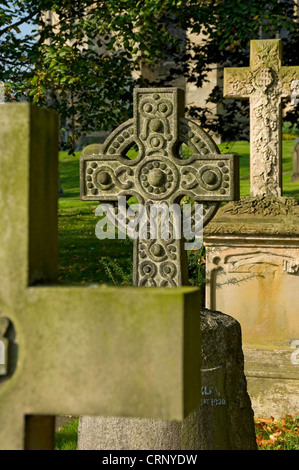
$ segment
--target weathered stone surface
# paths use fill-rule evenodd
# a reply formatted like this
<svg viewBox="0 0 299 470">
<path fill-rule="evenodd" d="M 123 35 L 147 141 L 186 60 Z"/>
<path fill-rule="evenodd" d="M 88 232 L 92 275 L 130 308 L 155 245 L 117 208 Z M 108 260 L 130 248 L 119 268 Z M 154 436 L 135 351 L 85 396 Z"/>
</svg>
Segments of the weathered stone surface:
<svg viewBox="0 0 299 470">
<path fill-rule="evenodd" d="M 173 450 L 180 449 L 181 444 L 180 437 L 180 431 L 181 425 L 179 422 L 148 419 L 120 418 L 116 417 L 107 419 L 106 418 L 90 416 L 84 416 L 79 419 L 78 436 L 78 450 Z"/>
<path fill-rule="evenodd" d="M 282 196 L 282 162 L 281 129 L 282 120 L 281 107 L 281 101 L 283 97 L 290 97 L 292 93 L 292 83 L 299 78 L 299 66 L 281 66 L 282 56 L 282 41 L 278 39 L 271 39 L 267 40 L 252 40 L 250 48 L 250 67 L 230 68 L 224 68 L 224 94 L 225 98 L 250 99 L 250 190 L 252 196 L 270 195 L 277 197 Z"/>
<path fill-rule="evenodd" d="M 218 311 L 204 309 L 202 313 L 202 322 L 201 326 L 202 338 L 202 367 L 201 371 L 202 389 L 202 405 L 196 418 L 197 426 L 199 422 L 199 439 L 201 443 L 201 449 L 215 449 L 252 450 L 256 448 L 253 414 L 250 399 L 247 392 L 247 386 L 244 374 L 244 358 L 242 350 L 242 337 L 240 325 L 235 319 Z M 209 388 L 213 388 L 213 393 L 209 395 Z M 211 400 L 214 400 L 214 405 L 211 405 Z"/>
<path fill-rule="evenodd" d="M 197 371 L 200 366 L 196 359 L 201 360 L 197 353 L 199 332 L 194 324 L 189 324 L 186 301 L 190 309 L 198 303 L 198 290 L 190 301 L 180 296 L 182 292 L 179 288 L 175 293 L 169 289 L 153 293 L 148 289 L 128 289 L 125 297 L 114 303 L 118 296 L 118 289 L 86 288 L 39 287 L 30 289 L 23 305 L 9 316 L 15 324 L 18 337 L 18 364 L 22 361 L 22 370 L 17 368 L 18 374 L 1 378 L 0 383 L 1 448 L 23 448 L 23 422 L 25 414 L 71 414 L 75 415 L 88 414 L 126 416 L 163 416 L 180 420 L 181 411 L 185 415 L 200 402 L 200 383 Z M 89 315 L 82 316 L 82 301 Z M 52 320 L 46 322 L 44 316 L 39 315 L 41 311 Z M 84 333 L 88 330 L 88 341 L 84 340 Z M 159 324 L 156 331 L 154 325 L 157 319 Z M 60 333 L 64 331 L 68 332 L 66 338 Z M 185 387 L 189 381 L 189 393 Z M 31 341 L 25 342 L 29 334 Z M 139 314 L 142 307 L 143 315 Z"/>
<path fill-rule="evenodd" d="M 246 347 L 243 349 L 245 360 L 245 374 L 247 378 L 248 390 L 254 409 L 255 416 L 270 418 L 271 416 L 278 417 L 284 417 L 286 414 L 297 415 L 299 407 L 299 383 L 298 364 L 292 363 L 292 357 L 296 349 L 290 347 L 282 348 L 273 347 L 265 348 L 260 348 Z"/>
<path fill-rule="evenodd" d="M 231 202 L 220 208 L 214 219 L 210 221 L 205 230 L 205 236 L 222 235 L 237 235 L 241 236 L 252 235 L 277 235 L 293 237 L 299 236 L 299 206 L 298 201 L 294 198 L 282 197 L 278 198 L 262 196 L 260 197 L 243 197 L 238 201 Z"/>
<path fill-rule="evenodd" d="M 299 205 L 295 199 L 288 198 L 258 197 L 254 198 L 246 197 L 235 203 L 229 203 L 220 209 L 214 220 L 209 223 L 205 230 L 206 262 L 206 306 L 211 309 L 216 309 L 230 314 L 240 322 L 242 329 L 243 346 L 246 352 L 245 369 L 248 382 L 248 388 L 255 414 L 262 416 L 272 416 L 276 411 L 280 415 L 298 413 L 298 391 L 299 379 L 298 366 L 291 363 L 291 343 L 299 337 L 298 307 L 299 301 Z M 275 360 L 280 354 L 284 357 L 284 361 Z"/>
<path fill-rule="evenodd" d="M 244 374 L 244 360 L 242 350 L 240 326 L 236 320 L 219 312 L 204 310 L 201 319 L 202 342 L 201 357 L 202 402 L 200 407 L 189 415 L 181 424 L 175 421 L 134 419 L 130 418 L 119 419 L 115 418 L 105 419 L 86 416 L 81 418 L 79 426 L 78 449 L 83 450 L 213 450 L 221 449 L 248 450 L 256 449 L 255 435 L 253 417 L 250 400 L 246 388 L 246 380 Z"/>
</svg>

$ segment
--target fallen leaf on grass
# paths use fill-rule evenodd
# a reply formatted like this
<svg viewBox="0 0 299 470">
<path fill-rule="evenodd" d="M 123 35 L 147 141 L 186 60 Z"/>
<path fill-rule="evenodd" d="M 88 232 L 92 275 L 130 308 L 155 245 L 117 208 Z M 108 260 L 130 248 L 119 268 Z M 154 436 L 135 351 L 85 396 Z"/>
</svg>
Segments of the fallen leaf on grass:
<svg viewBox="0 0 299 470">
<path fill-rule="evenodd" d="M 263 434 L 261 433 L 257 435 L 256 438 L 256 442 L 259 447 L 260 445 L 261 447 L 262 443 Z"/>
<path fill-rule="evenodd" d="M 277 440 L 273 440 L 269 439 L 269 440 L 262 439 L 261 444 L 263 447 L 268 446 L 272 446 L 276 444 L 277 442 Z"/>
<path fill-rule="evenodd" d="M 274 433 L 270 436 L 271 440 L 273 435 L 273 438 L 276 438 L 282 435 L 282 432 L 280 431 L 278 431 Z"/>
<path fill-rule="evenodd" d="M 258 418 L 258 420 L 260 423 L 271 424 L 273 423 L 274 419 L 273 417 L 269 418 Z"/>
<path fill-rule="evenodd" d="M 254 418 L 255 426 L 257 432 L 256 441 L 259 448 L 283 449 L 283 447 L 288 441 L 291 435 L 298 436 L 299 432 L 298 417 L 294 417 L 290 415 L 286 415 L 284 418 L 278 419 L 272 417 L 270 418 Z"/>
</svg>

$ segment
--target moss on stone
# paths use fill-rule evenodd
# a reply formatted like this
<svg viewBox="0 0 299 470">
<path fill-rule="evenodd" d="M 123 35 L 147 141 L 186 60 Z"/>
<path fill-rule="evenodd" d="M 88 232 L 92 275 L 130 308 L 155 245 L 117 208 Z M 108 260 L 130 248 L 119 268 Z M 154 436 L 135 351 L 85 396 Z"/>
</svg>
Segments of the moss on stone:
<svg viewBox="0 0 299 470">
<path fill-rule="evenodd" d="M 242 235 L 274 235 L 299 236 L 299 204 L 297 200 L 293 198 L 284 197 L 276 198 L 263 196 L 261 197 L 242 197 L 239 201 L 231 202 L 222 207 L 214 218 L 205 229 L 205 236 L 218 234 L 221 235 L 231 235 L 235 234 Z"/>
</svg>

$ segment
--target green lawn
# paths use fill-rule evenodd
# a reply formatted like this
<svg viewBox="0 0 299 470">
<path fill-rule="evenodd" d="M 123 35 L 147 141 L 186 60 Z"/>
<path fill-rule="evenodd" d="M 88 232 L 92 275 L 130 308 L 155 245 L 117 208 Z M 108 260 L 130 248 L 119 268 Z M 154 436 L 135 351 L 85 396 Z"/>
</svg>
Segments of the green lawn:
<svg viewBox="0 0 299 470">
<path fill-rule="evenodd" d="M 70 156 L 65 152 L 60 152 L 60 177 L 64 195 L 59 200 L 58 218 L 60 251 L 59 274 L 58 278 L 61 283 L 88 283 L 92 282 L 113 284 L 118 282 L 122 269 L 124 274 L 131 269 L 132 257 L 132 244 L 130 240 L 107 240 L 101 241 L 95 237 L 95 226 L 99 219 L 95 217 L 96 202 L 80 202 L 79 187 L 79 152 L 74 156 Z M 117 265 L 120 272 L 113 275 L 113 280 L 108 273 L 109 267 L 114 260 L 117 260 Z"/>
<path fill-rule="evenodd" d="M 79 418 L 74 418 L 76 419 L 72 420 L 67 424 L 57 430 L 55 434 L 55 438 L 56 450 L 76 450 L 77 445 L 78 433 L 78 426 Z"/>
</svg>

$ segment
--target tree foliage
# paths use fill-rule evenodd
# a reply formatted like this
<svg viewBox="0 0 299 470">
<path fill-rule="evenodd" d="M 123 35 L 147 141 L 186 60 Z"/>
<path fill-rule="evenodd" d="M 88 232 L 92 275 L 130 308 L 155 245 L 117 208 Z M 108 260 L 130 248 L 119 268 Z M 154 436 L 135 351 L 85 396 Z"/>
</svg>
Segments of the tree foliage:
<svg viewBox="0 0 299 470">
<path fill-rule="evenodd" d="M 0 7 L 0 79 L 5 81 L 7 99 L 26 99 L 38 104 L 52 107 L 60 113 L 62 129 L 68 129 L 69 140 L 65 145 L 72 149 L 79 135 L 112 128 L 132 115 L 131 97 L 134 86 L 169 85 L 174 77 L 182 76 L 200 88 L 213 64 L 219 64 L 220 69 L 224 66 L 243 66 L 249 64 L 249 41 L 263 36 L 274 38 L 283 30 L 289 31 L 285 41 L 284 63 L 292 65 L 296 59 L 295 51 L 299 41 L 298 23 L 294 22 L 294 6 L 292 0 L 249 0 L 245 2 L 241 0 L 134 0 L 18 0 L 3 2 Z M 201 121 L 202 125 L 229 138 L 239 130 L 235 115 L 247 112 L 248 105 L 223 101 L 221 89 L 216 87 L 209 98 L 214 103 L 222 102 L 226 112 L 215 120 L 207 108 L 200 109 L 190 108 L 188 113 Z M 152 83 L 139 73 L 143 65 L 154 67 L 161 61 L 170 59 L 174 63 L 169 75 Z M 20 29 L 23 24 L 30 24 L 34 30 L 22 34 Z M 194 34 L 200 34 L 203 40 L 198 44 L 193 41 Z M 47 11 L 54 13 L 54 21 L 49 23 Z"/>
</svg>

